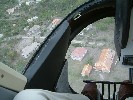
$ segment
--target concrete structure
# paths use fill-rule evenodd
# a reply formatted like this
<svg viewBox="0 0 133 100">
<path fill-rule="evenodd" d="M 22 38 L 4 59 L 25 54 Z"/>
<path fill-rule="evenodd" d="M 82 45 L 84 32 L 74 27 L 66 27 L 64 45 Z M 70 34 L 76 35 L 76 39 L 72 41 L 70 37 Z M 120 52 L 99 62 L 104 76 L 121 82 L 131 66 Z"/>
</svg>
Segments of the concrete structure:
<svg viewBox="0 0 133 100">
<path fill-rule="evenodd" d="M 38 16 L 35 16 L 27 20 L 28 23 L 33 22 L 33 21 L 38 19 Z"/>
<path fill-rule="evenodd" d="M 24 3 L 28 6 L 32 4 L 36 2 L 33 0 L 28 0 Z"/>
<path fill-rule="evenodd" d="M 38 3 L 42 1 L 43 0 L 26 0 L 25 4 L 26 2 L 26 6 L 27 4 L 28 6 L 34 3 Z"/>
<path fill-rule="evenodd" d="M 4 37 L 3 36 L 3 34 L 0 34 L 0 38 Z"/>
<path fill-rule="evenodd" d="M 9 13 L 7 14 L 13 14 L 15 10 L 15 8 L 13 8 L 5 10 Z"/>
<path fill-rule="evenodd" d="M 43 0 L 36 0 L 36 3 L 38 3 L 42 1 Z"/>
<path fill-rule="evenodd" d="M 24 58 L 28 58 L 35 50 L 37 50 L 40 45 L 40 43 L 35 42 L 31 44 L 32 45 L 27 46 L 23 49 L 22 50 L 22 55 Z"/>
<path fill-rule="evenodd" d="M 27 4 L 29 6 L 31 2 L 26 2 L 26 6 Z"/>
<path fill-rule="evenodd" d="M 13 14 L 17 8 L 18 10 L 20 6 L 18 6 L 20 5 L 16 6 L 12 8 L 5 10 L 9 13 L 7 14 Z"/>
<path fill-rule="evenodd" d="M 41 30 L 39 29 L 42 28 L 38 25 L 35 25 L 31 28 L 30 28 L 27 34 L 30 36 L 37 36 L 41 34 Z"/>
<path fill-rule="evenodd" d="M 23 38 L 18 42 L 16 49 L 17 52 L 20 53 L 22 49 L 29 45 L 31 45 L 33 42 L 33 38 L 25 38 L 21 37 Z"/>
<path fill-rule="evenodd" d="M 29 29 L 29 26 L 27 26 L 23 29 L 26 33 Z"/>
</svg>

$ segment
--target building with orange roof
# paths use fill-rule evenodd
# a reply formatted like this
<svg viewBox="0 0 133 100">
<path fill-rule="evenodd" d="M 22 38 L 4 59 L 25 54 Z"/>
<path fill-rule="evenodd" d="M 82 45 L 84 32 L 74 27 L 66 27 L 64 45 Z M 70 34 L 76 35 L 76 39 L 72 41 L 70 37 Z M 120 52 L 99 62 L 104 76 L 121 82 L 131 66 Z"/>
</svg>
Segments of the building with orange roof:
<svg viewBox="0 0 133 100">
<path fill-rule="evenodd" d="M 98 70 L 96 71 L 108 72 L 109 73 L 114 59 L 115 55 L 115 51 L 111 49 L 103 49 L 98 60 L 95 64 L 94 69 Z"/>
<path fill-rule="evenodd" d="M 79 47 L 75 48 L 73 52 L 71 54 L 71 58 L 74 60 L 82 61 L 82 60 L 86 54 L 87 53 L 87 49 L 82 47 Z"/>
</svg>

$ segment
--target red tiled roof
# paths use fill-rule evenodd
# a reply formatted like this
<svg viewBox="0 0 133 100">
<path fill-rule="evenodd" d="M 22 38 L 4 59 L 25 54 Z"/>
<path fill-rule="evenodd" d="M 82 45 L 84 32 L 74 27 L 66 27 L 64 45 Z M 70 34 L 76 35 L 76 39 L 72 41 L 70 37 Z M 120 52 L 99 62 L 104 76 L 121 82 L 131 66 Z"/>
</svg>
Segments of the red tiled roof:
<svg viewBox="0 0 133 100">
<path fill-rule="evenodd" d="M 73 60 L 77 60 L 82 61 L 82 60 L 87 52 L 87 49 L 86 49 L 82 47 L 78 47 L 71 53 L 71 57 Z"/>
<path fill-rule="evenodd" d="M 54 19 L 52 22 L 53 25 L 56 25 L 60 23 L 61 21 L 61 19 Z"/>
<path fill-rule="evenodd" d="M 94 70 L 95 69 L 99 71 L 108 72 L 110 72 L 111 67 L 115 56 L 115 51 L 110 49 L 103 49 L 100 55 L 99 59 L 95 64 Z"/>
<path fill-rule="evenodd" d="M 85 65 L 81 73 L 82 76 L 86 76 L 87 75 L 88 77 L 92 69 L 92 66 L 88 64 L 86 65 Z"/>
</svg>

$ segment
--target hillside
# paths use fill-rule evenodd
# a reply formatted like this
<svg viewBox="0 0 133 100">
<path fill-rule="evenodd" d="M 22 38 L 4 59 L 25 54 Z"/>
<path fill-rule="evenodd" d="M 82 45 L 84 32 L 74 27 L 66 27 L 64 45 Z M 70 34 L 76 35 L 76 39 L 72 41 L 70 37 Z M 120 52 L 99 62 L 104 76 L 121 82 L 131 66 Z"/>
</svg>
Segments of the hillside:
<svg viewBox="0 0 133 100">
<path fill-rule="evenodd" d="M 21 72 L 28 62 L 29 60 L 32 56 L 31 54 L 30 57 L 26 58 L 25 59 L 22 55 L 22 49 L 27 46 L 26 44 L 30 45 L 31 44 L 34 42 L 36 42 L 41 43 L 44 39 L 51 31 L 55 26 L 50 27 L 51 22 L 56 18 L 61 20 L 69 13 L 75 8 L 86 1 L 88 0 L 35 0 L 1 0 L 0 3 L 0 47 L 1 51 L 0 52 L 0 56 L 1 62 L 5 63 L 6 64 L 12 68 Z M 38 32 L 39 30 L 39 36 L 35 36 L 38 38 L 33 38 L 36 37 L 32 35 L 28 35 L 31 28 L 30 34 L 37 30 Z M 19 45 L 26 41 L 22 46 Z M 31 37 L 29 38 L 27 40 L 27 37 Z M 38 30 L 37 27 L 34 26 L 38 26 Z M 40 37 L 42 37 L 41 39 L 40 41 Z M 33 51 L 32 54 L 34 53 Z"/>
</svg>

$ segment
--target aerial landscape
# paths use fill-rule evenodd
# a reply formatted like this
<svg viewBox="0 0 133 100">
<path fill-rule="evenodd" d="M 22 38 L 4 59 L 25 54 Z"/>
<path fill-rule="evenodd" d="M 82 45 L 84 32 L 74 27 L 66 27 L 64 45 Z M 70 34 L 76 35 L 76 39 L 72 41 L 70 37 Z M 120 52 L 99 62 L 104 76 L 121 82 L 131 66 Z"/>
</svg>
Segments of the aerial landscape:
<svg viewBox="0 0 133 100">
<path fill-rule="evenodd" d="M 62 19 L 75 8 L 81 4 L 85 2 L 85 0 L 78 0 L 78 2 L 74 3 L 74 0 L 73 1 L 69 0 L 70 1 L 54 0 L 51 1 L 47 0 L 1 0 L 0 3 L 0 49 L 1 47 L 0 56 L 1 62 L 2 62 L 14 69 L 20 72 L 21 72 L 28 62 L 32 55 L 39 46 L 42 43 L 46 36 L 50 34 L 50 33 L 57 24 L 59 24 Z M 31 46 L 31 49 L 27 51 L 28 47 L 29 49 Z M 69 2 L 71 7 L 69 7 L 68 8 Z"/>
</svg>

